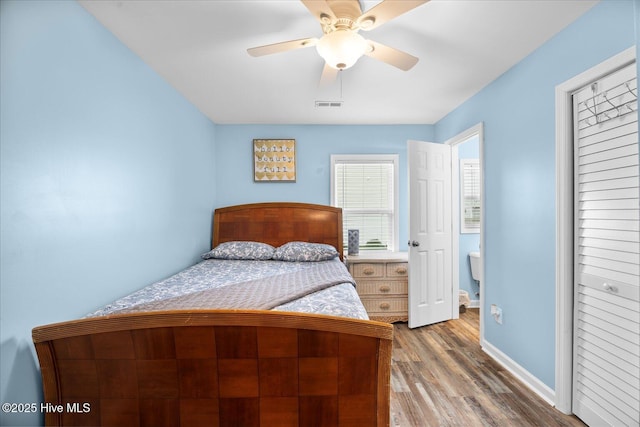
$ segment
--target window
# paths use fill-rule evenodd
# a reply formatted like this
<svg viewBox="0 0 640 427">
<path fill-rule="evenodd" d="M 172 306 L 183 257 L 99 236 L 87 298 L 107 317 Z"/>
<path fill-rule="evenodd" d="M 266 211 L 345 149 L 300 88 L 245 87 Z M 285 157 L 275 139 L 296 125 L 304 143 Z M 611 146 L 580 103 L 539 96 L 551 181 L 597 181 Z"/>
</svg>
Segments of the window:
<svg viewBox="0 0 640 427">
<path fill-rule="evenodd" d="M 332 171 L 331 180 L 331 189 L 332 205 L 343 209 L 343 227 L 344 241 L 347 242 L 347 229 L 358 229 L 360 238 L 360 250 L 397 250 L 398 223 L 397 216 L 398 194 L 398 155 L 331 155 L 331 162 Z"/>
<path fill-rule="evenodd" d="M 475 159 L 462 159 L 460 162 L 460 195 L 461 199 L 460 203 L 461 211 L 461 233 L 480 233 L 480 217 L 481 211 L 480 200 L 480 173 L 479 160 Z"/>
</svg>

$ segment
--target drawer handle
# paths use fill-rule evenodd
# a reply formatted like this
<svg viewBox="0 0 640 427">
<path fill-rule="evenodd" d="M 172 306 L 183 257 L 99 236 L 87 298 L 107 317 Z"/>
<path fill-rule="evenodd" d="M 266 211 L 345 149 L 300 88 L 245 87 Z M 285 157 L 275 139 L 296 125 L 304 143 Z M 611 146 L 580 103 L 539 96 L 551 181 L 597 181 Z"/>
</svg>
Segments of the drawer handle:
<svg viewBox="0 0 640 427">
<path fill-rule="evenodd" d="M 367 275 L 371 275 L 375 272 L 373 268 L 366 268 L 364 269 L 363 270 L 363 274 Z"/>
<path fill-rule="evenodd" d="M 380 292 L 385 293 L 390 292 L 391 289 L 390 286 L 386 285 L 382 285 L 384 286 L 380 286 L 379 289 Z"/>
<path fill-rule="evenodd" d="M 397 274 L 406 274 L 407 272 L 407 268 L 405 267 L 397 267 L 395 271 L 396 271 Z"/>
<path fill-rule="evenodd" d="M 380 302 L 379 308 L 383 310 L 388 310 L 390 308 L 390 304 L 385 302 L 381 303 Z"/>
</svg>

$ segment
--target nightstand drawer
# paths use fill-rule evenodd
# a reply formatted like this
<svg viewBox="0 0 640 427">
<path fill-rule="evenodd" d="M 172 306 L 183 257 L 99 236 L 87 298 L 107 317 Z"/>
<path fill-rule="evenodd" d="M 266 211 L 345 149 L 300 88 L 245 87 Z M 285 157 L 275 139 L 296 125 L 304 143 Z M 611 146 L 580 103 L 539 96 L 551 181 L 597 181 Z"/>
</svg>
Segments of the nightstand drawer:
<svg viewBox="0 0 640 427">
<path fill-rule="evenodd" d="M 355 281 L 357 291 L 370 319 L 385 322 L 408 321 L 408 253 L 399 252 L 369 251 L 356 256 L 347 256 L 346 260 L 349 270 Z"/>
<path fill-rule="evenodd" d="M 361 298 L 365 308 L 371 317 L 379 314 L 398 313 L 406 313 L 408 309 L 407 297 L 388 298 L 380 297 L 368 297 L 364 296 Z"/>
<path fill-rule="evenodd" d="M 396 296 L 402 296 L 406 297 L 408 290 L 407 282 L 397 281 L 370 281 L 362 280 L 357 283 L 357 290 L 360 295 L 376 295 L 381 296 L 385 295 Z"/>
<path fill-rule="evenodd" d="M 399 263 L 390 263 L 386 264 L 386 273 L 387 277 L 408 277 L 408 263 L 404 262 Z"/>
<path fill-rule="evenodd" d="M 365 278 L 384 277 L 385 271 L 385 264 L 363 263 L 353 264 L 353 274 L 352 274 L 354 278 Z"/>
</svg>

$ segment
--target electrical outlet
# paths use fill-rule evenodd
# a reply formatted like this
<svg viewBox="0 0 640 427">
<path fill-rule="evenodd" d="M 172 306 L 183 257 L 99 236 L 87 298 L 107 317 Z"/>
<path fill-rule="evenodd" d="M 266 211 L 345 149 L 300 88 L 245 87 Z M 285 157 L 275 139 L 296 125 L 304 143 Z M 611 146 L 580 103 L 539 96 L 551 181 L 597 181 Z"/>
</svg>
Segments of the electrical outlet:
<svg viewBox="0 0 640 427">
<path fill-rule="evenodd" d="M 499 307 L 498 307 L 494 316 L 495 321 L 499 324 L 502 324 L 503 322 L 502 313 L 502 309 Z"/>
<path fill-rule="evenodd" d="M 493 316 L 495 321 L 499 324 L 503 323 L 502 313 L 502 309 L 495 304 L 492 304 L 490 308 L 491 315 Z"/>
</svg>

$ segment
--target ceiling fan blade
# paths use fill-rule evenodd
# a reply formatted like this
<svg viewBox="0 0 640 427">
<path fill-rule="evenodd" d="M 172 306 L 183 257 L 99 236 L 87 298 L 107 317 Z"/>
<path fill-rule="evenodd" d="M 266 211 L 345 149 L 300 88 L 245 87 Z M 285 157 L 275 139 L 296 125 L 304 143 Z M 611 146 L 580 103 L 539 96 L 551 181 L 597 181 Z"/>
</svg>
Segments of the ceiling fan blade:
<svg viewBox="0 0 640 427">
<path fill-rule="evenodd" d="M 357 19 L 360 29 L 367 31 L 372 30 L 393 19 L 429 1 L 430 0 L 384 0 L 364 13 Z"/>
<path fill-rule="evenodd" d="M 307 8 L 316 19 L 323 25 L 328 25 L 336 21 L 337 18 L 329 5 L 326 0 L 300 0 Z M 327 17 L 323 21 L 323 16 Z"/>
<path fill-rule="evenodd" d="M 319 87 L 325 87 L 330 85 L 336 80 L 339 70 L 332 67 L 325 63 L 321 77 Z"/>
<path fill-rule="evenodd" d="M 257 57 L 302 48 L 313 46 L 315 46 L 318 40 L 317 38 L 306 38 L 304 39 L 294 40 L 283 42 L 262 46 L 247 49 L 247 52 L 252 56 Z"/>
<path fill-rule="evenodd" d="M 407 71 L 413 67 L 417 63 L 419 59 L 407 53 L 367 39 L 367 43 L 373 48 L 365 52 L 365 55 L 377 60 L 381 61 L 396 67 L 402 70 Z"/>
</svg>

